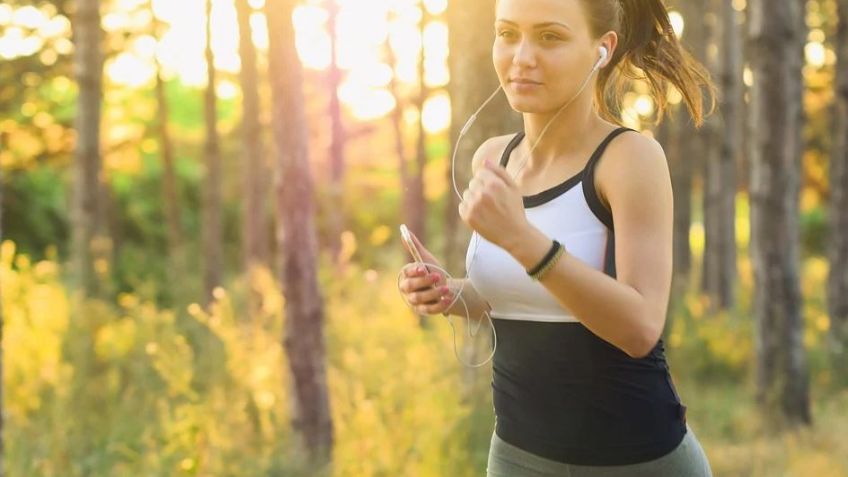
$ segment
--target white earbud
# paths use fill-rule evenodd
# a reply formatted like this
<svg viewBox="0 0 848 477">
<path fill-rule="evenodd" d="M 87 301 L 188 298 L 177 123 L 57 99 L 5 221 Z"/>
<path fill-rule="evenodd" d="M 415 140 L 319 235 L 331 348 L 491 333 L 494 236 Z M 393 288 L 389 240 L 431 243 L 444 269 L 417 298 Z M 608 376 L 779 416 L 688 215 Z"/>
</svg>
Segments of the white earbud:
<svg viewBox="0 0 848 477">
<path fill-rule="evenodd" d="M 600 56 L 593 68 L 593 70 L 598 70 L 607 58 L 608 56 L 608 51 L 606 47 L 604 46 L 600 46 L 599 49 L 599 54 Z"/>
</svg>

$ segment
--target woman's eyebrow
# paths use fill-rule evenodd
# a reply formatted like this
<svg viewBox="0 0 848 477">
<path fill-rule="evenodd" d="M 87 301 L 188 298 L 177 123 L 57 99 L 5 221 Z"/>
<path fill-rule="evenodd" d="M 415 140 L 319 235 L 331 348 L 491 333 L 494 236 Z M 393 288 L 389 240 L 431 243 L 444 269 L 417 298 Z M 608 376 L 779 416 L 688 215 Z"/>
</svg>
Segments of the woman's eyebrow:
<svg viewBox="0 0 848 477">
<path fill-rule="evenodd" d="M 560 26 L 568 30 L 572 30 L 569 26 L 563 23 L 559 22 L 541 22 L 543 23 L 538 23 L 534 25 L 535 29 L 543 28 L 555 25 Z M 518 23 L 514 22 L 510 20 L 502 19 L 497 19 L 496 22 L 505 23 L 515 26 L 519 26 Z"/>
</svg>

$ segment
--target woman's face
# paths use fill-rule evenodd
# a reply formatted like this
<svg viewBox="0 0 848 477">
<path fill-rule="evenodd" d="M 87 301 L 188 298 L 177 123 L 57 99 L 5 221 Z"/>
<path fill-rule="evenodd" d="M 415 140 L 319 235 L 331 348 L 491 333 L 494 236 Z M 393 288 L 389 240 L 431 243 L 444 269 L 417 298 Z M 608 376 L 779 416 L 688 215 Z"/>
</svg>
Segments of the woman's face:
<svg viewBox="0 0 848 477">
<path fill-rule="evenodd" d="M 580 0 L 500 0 L 496 8 L 495 37 L 493 48 L 493 63 L 501 84 L 513 109 L 520 112 L 533 113 L 543 113 L 557 110 L 574 96 L 598 59 L 598 47 L 602 43 L 593 39 Z M 583 91 L 591 93 L 591 84 Z"/>
</svg>

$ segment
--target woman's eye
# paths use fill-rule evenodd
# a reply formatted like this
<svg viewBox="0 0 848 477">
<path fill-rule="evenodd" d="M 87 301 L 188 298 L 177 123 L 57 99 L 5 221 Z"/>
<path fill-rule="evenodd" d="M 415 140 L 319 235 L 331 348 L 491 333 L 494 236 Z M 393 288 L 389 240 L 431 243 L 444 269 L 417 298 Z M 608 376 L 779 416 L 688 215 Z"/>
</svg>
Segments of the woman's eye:
<svg viewBox="0 0 848 477">
<path fill-rule="evenodd" d="M 556 41 L 560 39 L 558 35 L 551 33 L 543 33 L 541 37 L 543 41 Z"/>
<path fill-rule="evenodd" d="M 513 32 L 505 30 L 503 31 L 498 32 L 498 36 L 504 38 L 511 38 Z"/>
</svg>

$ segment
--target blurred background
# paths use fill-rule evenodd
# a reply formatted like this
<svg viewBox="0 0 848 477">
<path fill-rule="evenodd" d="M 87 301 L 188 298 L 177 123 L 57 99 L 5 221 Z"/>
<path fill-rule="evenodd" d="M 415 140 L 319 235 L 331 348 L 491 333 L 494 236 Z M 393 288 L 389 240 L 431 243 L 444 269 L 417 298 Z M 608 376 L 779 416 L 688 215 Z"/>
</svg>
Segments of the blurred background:
<svg viewBox="0 0 848 477">
<path fill-rule="evenodd" d="M 5 0 L 0 6 L 0 144 L 2 343 L 2 471 L 9 476 L 483 476 L 493 423 L 490 365 L 470 370 L 456 360 L 451 326 L 442 316 L 418 317 L 407 308 L 396 289 L 397 272 L 409 260 L 399 240 L 398 225 L 405 222 L 456 276 L 462 276 L 469 232 L 457 215 L 449 158 L 460 127 L 498 85 L 491 63 L 495 0 Z M 696 130 L 674 90 L 662 124 L 646 83 L 633 80 L 618 113 L 622 124 L 658 139 L 668 155 L 675 192 L 675 275 L 664 339 L 673 377 L 716 476 L 848 476 L 848 273 L 848 0 L 676 0 L 667 2 L 675 32 L 690 52 L 708 66 L 719 89 L 719 110 Z M 521 131 L 522 121 L 500 94 L 459 145 L 456 175 L 460 191 L 470 178 L 470 155 L 485 138 Z M 492 346 L 485 325 L 473 339 L 457 318 L 456 346 L 466 361 L 482 362 Z"/>
</svg>

